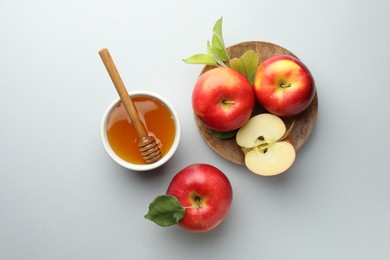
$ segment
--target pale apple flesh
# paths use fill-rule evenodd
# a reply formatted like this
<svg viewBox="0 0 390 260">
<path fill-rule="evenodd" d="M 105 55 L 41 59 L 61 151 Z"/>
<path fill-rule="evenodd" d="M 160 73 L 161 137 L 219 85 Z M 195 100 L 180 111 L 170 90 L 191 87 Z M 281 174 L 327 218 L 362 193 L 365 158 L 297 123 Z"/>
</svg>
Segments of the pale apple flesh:
<svg viewBox="0 0 390 260">
<path fill-rule="evenodd" d="M 293 163 L 295 159 L 295 150 L 293 146 L 287 140 L 282 142 L 277 142 L 270 146 L 265 149 L 259 149 L 255 148 L 246 153 L 245 158 L 245 163 L 248 169 L 255 173 L 265 176 L 271 176 L 279 174 L 285 171 L 290 168 Z"/>
<path fill-rule="evenodd" d="M 296 154 L 294 146 L 287 140 L 281 140 L 285 135 L 286 131 L 286 127 L 283 121 L 279 117 L 272 114 L 264 113 L 253 117 L 241 128 L 239 130 L 236 136 L 236 142 L 242 149 L 245 155 L 245 164 L 249 170 L 257 174 L 265 176 L 271 176 L 279 174 L 289 169 L 295 160 Z"/>
<path fill-rule="evenodd" d="M 236 139 L 238 145 L 242 147 L 249 148 L 253 148 L 265 142 L 264 139 L 266 139 L 269 141 L 276 141 L 283 136 L 286 131 L 286 127 L 283 121 L 279 118 L 271 114 L 265 113 L 253 117 L 238 131 Z"/>
</svg>

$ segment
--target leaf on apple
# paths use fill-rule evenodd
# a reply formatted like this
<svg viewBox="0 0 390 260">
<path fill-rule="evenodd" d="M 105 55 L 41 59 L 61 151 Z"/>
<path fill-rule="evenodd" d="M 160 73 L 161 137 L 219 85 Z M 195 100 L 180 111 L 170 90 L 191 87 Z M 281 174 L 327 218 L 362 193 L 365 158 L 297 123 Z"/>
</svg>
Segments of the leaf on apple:
<svg viewBox="0 0 390 260">
<path fill-rule="evenodd" d="M 144 217 L 152 221 L 161 226 L 165 227 L 173 225 L 178 223 L 185 215 L 185 209 L 181 205 L 176 197 L 169 195 L 160 195 L 153 200 L 150 204 L 148 213 Z"/>
<path fill-rule="evenodd" d="M 230 60 L 230 66 L 231 68 L 236 70 L 242 74 L 247 77 L 251 84 L 253 85 L 254 81 L 254 77 L 256 73 L 257 69 L 259 65 L 259 58 L 256 52 L 252 50 L 248 50 L 239 58 L 234 58 Z"/>
<path fill-rule="evenodd" d="M 227 132 L 222 132 L 210 129 L 212 134 L 220 139 L 228 139 L 235 136 L 237 133 L 238 129 Z"/>
<path fill-rule="evenodd" d="M 229 61 L 230 58 L 226 50 L 222 34 L 222 16 L 215 24 L 213 28 L 213 35 L 211 41 L 207 41 L 207 50 L 206 54 L 196 54 L 182 60 L 186 63 L 191 64 L 201 64 L 215 66 L 226 66 L 225 62 Z"/>
</svg>

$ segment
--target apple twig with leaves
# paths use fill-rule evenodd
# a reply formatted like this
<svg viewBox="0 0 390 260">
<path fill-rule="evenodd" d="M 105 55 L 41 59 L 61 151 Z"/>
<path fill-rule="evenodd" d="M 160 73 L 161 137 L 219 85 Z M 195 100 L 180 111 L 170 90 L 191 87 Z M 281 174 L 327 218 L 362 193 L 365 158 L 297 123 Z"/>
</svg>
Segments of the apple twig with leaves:
<svg viewBox="0 0 390 260">
<path fill-rule="evenodd" d="M 254 76 L 259 65 L 259 58 L 256 52 L 252 50 L 246 51 L 241 57 L 237 58 L 230 58 L 230 57 L 226 49 L 222 33 L 222 16 L 215 24 L 213 28 L 213 35 L 211 41 L 207 41 L 207 52 L 204 54 L 196 54 L 187 58 L 183 59 L 184 62 L 190 64 L 200 64 L 214 66 L 218 66 L 229 67 L 236 70 L 244 75 L 250 82 L 252 86 L 253 84 Z"/>
<path fill-rule="evenodd" d="M 205 53 L 196 54 L 187 58 L 183 59 L 184 62 L 190 64 L 201 64 L 217 68 L 225 68 L 237 72 L 242 76 L 247 79 L 248 84 L 244 83 L 240 80 L 242 84 L 234 83 L 235 85 L 237 95 L 245 90 L 247 93 L 250 92 L 246 87 L 247 84 L 253 91 L 254 78 L 259 64 L 259 58 L 256 52 L 252 50 L 248 50 L 240 57 L 231 58 L 228 51 L 225 46 L 224 39 L 222 33 L 222 17 L 217 20 L 213 28 L 213 33 L 211 41 L 207 41 L 207 49 Z M 232 129 L 226 129 L 222 130 L 210 125 L 211 124 L 206 123 L 207 127 L 210 129 L 212 134 L 220 139 L 228 139 L 236 135 L 238 128 L 234 127 L 229 127 Z M 227 107 L 229 100 L 231 103 L 231 107 L 238 105 L 230 98 L 225 97 L 219 105 Z M 239 105 L 241 112 L 236 114 L 241 117 L 244 113 L 246 109 Z M 213 76 L 217 77 L 222 70 L 214 73 Z M 234 121 L 232 115 L 228 118 L 224 118 L 230 121 Z M 226 82 L 232 82 L 232 78 L 226 78 Z M 249 104 L 252 102 L 248 99 L 245 103 Z M 226 94 L 224 95 L 229 96 L 226 91 L 221 89 Z M 206 71 L 202 76 L 206 74 L 211 71 Z M 234 74 L 229 72 L 229 76 Z M 221 80 L 215 81 L 221 83 Z M 209 73 L 208 77 L 212 77 Z M 247 105 L 248 109 L 251 105 Z M 252 114 L 253 107 L 250 112 Z M 227 120 L 219 120 L 223 122 Z M 228 88 L 226 85 L 224 88 Z"/>
<path fill-rule="evenodd" d="M 182 60 L 186 63 L 193 64 L 201 64 L 213 66 L 228 66 L 224 63 L 230 61 L 230 58 L 226 50 L 222 34 L 222 18 L 220 18 L 215 24 L 213 28 L 213 34 L 211 42 L 207 40 L 207 53 L 203 54 L 196 54 L 187 58 Z"/>
</svg>

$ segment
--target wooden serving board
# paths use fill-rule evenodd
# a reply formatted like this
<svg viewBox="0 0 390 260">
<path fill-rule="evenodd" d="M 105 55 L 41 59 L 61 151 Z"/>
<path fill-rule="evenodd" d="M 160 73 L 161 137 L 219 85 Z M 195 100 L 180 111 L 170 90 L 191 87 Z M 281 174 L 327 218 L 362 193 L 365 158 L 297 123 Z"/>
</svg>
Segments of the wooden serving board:
<svg viewBox="0 0 390 260">
<path fill-rule="evenodd" d="M 317 91 L 314 98 L 314 99 L 307 109 L 298 115 L 287 118 L 282 118 L 288 128 L 291 125 L 292 121 L 295 121 L 290 137 L 296 150 L 299 151 L 309 137 L 313 130 L 318 112 L 318 102 Z M 237 164 L 244 165 L 244 155 L 240 148 L 237 144 L 234 137 L 227 139 L 220 139 L 212 134 L 211 130 L 195 115 L 195 121 L 201 135 L 210 148 L 214 150 L 217 154 L 230 161 Z M 253 50 L 259 55 L 259 63 L 272 56 L 285 54 L 296 57 L 293 53 L 282 47 L 272 43 L 256 41 L 252 41 L 250 42 L 244 42 L 228 47 L 227 50 L 231 58 L 240 57 L 246 50 Z M 257 104 L 254 110 L 253 115 L 266 112 Z M 201 72 L 201 74 L 213 68 L 212 66 L 205 66 Z"/>
</svg>

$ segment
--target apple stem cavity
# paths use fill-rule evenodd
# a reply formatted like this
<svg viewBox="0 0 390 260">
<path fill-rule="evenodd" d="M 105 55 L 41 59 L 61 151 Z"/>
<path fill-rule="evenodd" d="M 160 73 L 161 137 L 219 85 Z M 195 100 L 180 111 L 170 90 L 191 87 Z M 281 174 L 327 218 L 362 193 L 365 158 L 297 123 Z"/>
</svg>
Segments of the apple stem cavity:
<svg viewBox="0 0 390 260">
<path fill-rule="evenodd" d="M 287 88 L 291 87 L 291 83 L 281 83 L 280 86 L 282 88 Z"/>
<path fill-rule="evenodd" d="M 203 207 L 204 199 L 200 196 L 197 194 L 193 194 L 191 199 L 192 199 L 193 204 L 196 204 L 192 206 L 194 207 L 192 208 L 201 208 Z"/>
</svg>

